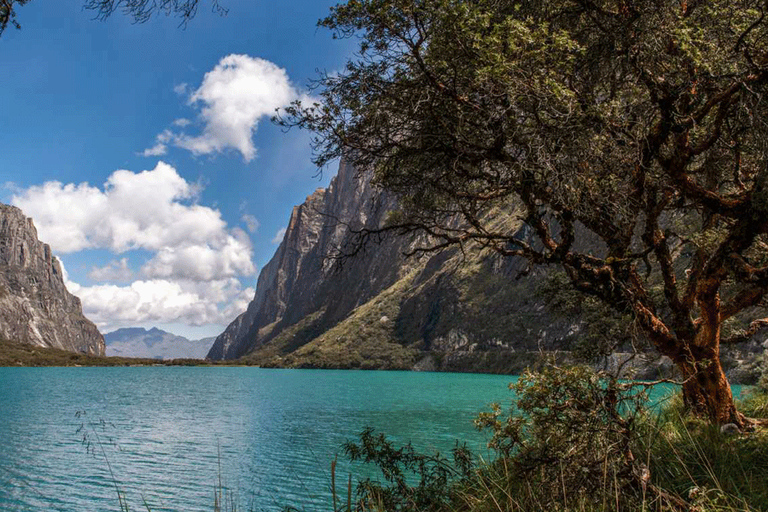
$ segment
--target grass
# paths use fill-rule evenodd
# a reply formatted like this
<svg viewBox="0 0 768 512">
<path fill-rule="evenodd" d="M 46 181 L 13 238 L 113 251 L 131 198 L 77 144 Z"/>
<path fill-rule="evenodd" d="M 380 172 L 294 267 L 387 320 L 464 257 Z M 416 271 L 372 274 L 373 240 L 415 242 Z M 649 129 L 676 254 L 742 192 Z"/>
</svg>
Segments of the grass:
<svg viewBox="0 0 768 512">
<path fill-rule="evenodd" d="M 412 368 L 420 351 L 414 348 L 405 346 L 397 342 L 394 334 L 395 326 L 403 296 L 411 288 L 413 277 L 413 272 L 357 308 L 343 321 L 287 355 L 281 361 L 281 366 L 307 368 L 339 368 L 395 370 Z"/>
<path fill-rule="evenodd" d="M 722 506 L 727 510 L 768 510 L 768 429 L 759 429 L 748 434 L 730 435 L 722 433 L 719 427 L 686 415 L 679 396 L 653 421 L 649 421 L 644 448 L 649 458 L 649 465 L 656 468 L 656 480 L 666 489 L 679 496 L 686 496 L 694 502 L 703 502 L 715 510 Z M 768 410 L 768 395 L 756 390 L 740 403 L 740 410 L 750 417 L 765 417 Z"/>
</svg>

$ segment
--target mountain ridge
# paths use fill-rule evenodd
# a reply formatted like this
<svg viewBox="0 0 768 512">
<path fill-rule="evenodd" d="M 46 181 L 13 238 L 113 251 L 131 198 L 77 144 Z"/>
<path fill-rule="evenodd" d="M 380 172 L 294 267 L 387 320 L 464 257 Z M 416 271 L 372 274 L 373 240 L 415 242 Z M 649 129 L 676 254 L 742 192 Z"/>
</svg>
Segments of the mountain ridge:
<svg viewBox="0 0 768 512">
<path fill-rule="evenodd" d="M 154 327 L 150 329 L 131 327 L 114 330 L 104 335 L 106 346 L 106 356 L 158 359 L 204 359 L 214 341 L 213 337 L 196 340 L 190 340 L 184 337 Z"/>
<path fill-rule="evenodd" d="M 516 258 L 505 259 L 472 247 L 464 251 L 455 248 L 408 259 L 403 255 L 413 249 L 420 240 L 412 236 L 391 236 L 364 247 L 358 255 L 344 260 L 341 270 L 335 267 L 334 255 L 354 242 L 355 230 L 381 228 L 397 205 L 395 200 L 372 183 L 372 172 L 360 172 L 344 161 L 327 189 L 319 189 L 294 209 L 282 243 L 259 277 L 255 295 L 246 312 L 233 321 L 217 339 L 207 357 L 214 359 L 238 359 L 266 366 L 468 370 L 485 370 L 489 363 L 477 355 L 493 352 L 499 359 L 511 360 L 520 350 L 560 349 L 563 339 L 574 335 L 578 321 L 563 320 L 547 312 L 533 291 L 544 273 L 535 270 L 527 279 L 515 279 L 528 263 Z M 499 213 L 497 222 L 506 222 L 524 238 L 528 233 L 515 215 Z"/>
<path fill-rule="evenodd" d="M 41 347 L 50 347 L 93 355 L 105 355 L 104 338 L 93 323 L 84 316 L 80 300 L 68 291 L 64 283 L 61 265 L 53 255 L 50 246 L 40 241 L 34 223 L 17 207 L 0 204 L 0 338 Z"/>
</svg>

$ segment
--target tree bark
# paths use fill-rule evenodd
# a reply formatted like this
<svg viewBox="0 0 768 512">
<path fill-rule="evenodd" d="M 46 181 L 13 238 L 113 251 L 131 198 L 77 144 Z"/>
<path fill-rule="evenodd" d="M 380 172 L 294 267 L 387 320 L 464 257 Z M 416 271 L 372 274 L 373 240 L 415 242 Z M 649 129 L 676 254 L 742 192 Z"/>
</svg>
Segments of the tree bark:
<svg viewBox="0 0 768 512">
<path fill-rule="evenodd" d="M 709 349 L 703 350 L 693 347 L 684 359 L 676 361 L 683 375 L 683 396 L 685 406 L 695 414 L 707 418 L 714 423 L 719 424 L 733 423 L 744 429 L 746 425 L 744 416 L 736 410 L 730 385 L 722 369 L 718 349 Z"/>
<path fill-rule="evenodd" d="M 730 385 L 723 371 L 720 358 L 720 342 L 722 321 L 721 314 L 721 305 L 719 293 L 720 280 L 714 276 L 700 282 L 697 300 L 701 313 L 693 340 L 683 342 L 675 360 L 682 372 L 684 380 L 683 389 L 684 404 L 695 414 L 707 418 L 715 424 L 733 423 L 742 428 L 747 427 L 745 417 L 736 410 Z"/>
</svg>

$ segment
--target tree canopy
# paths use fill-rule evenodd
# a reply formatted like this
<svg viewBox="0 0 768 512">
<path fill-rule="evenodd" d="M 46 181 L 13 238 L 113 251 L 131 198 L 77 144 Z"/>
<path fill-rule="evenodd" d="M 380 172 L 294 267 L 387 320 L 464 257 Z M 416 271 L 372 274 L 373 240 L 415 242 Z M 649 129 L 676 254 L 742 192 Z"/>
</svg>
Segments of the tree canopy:
<svg viewBox="0 0 768 512">
<path fill-rule="evenodd" d="M 185 24 L 194 17 L 197 11 L 199 0 L 84 0 L 84 9 L 94 11 L 97 19 L 104 20 L 117 11 L 133 18 L 135 23 L 142 23 L 147 21 L 156 14 L 163 13 L 169 16 L 175 16 L 181 19 L 181 25 Z M 16 8 L 29 2 L 31 0 L 0 0 L 0 36 L 9 24 L 16 28 L 20 28 L 17 18 Z M 211 0 L 212 11 L 225 15 L 226 9 L 219 5 L 218 0 Z"/>
<path fill-rule="evenodd" d="M 313 105 L 295 104 L 280 122 L 314 130 L 315 162 L 321 166 L 340 156 L 362 168 L 374 168 L 376 182 L 399 197 L 400 208 L 381 231 L 426 233 L 424 252 L 474 242 L 505 256 L 522 256 L 533 264 L 561 264 L 576 287 L 629 314 L 656 348 L 674 361 L 683 374 L 685 404 L 716 422 L 747 422 L 736 410 L 719 358 L 720 344 L 750 337 L 768 321 L 757 316 L 768 288 L 768 109 L 768 3 L 754 0 L 348 0 L 319 23 L 339 37 L 358 37 L 360 49 L 340 73 L 320 76 L 317 85 L 323 102 Z M 501 214 L 518 217 L 528 226 L 527 238 L 498 220 Z M 585 246 L 584 234 L 600 241 Z"/>
</svg>

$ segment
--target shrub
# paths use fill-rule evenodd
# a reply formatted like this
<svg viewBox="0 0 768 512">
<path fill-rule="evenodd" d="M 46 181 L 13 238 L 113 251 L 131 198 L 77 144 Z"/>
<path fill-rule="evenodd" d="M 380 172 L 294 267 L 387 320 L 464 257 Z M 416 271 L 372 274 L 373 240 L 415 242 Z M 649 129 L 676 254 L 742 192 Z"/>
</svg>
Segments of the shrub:
<svg viewBox="0 0 768 512">
<path fill-rule="evenodd" d="M 537 373 L 525 373 L 512 387 L 518 399 L 508 416 L 503 417 L 499 406 L 495 405 L 492 412 L 481 414 L 476 423 L 480 429 L 490 429 L 493 434 L 489 445 L 500 454 L 494 465 L 504 467 L 510 493 L 534 507 L 544 509 L 576 503 L 595 505 L 609 503 L 620 506 L 635 501 L 640 495 L 647 472 L 635 458 L 632 449 L 638 433 L 638 418 L 642 416 L 647 398 L 644 388 L 623 382 L 585 367 L 562 368 L 548 366 Z"/>
<path fill-rule="evenodd" d="M 350 460 L 374 464 L 380 469 L 384 483 L 367 478 L 357 485 L 358 509 L 370 509 L 390 511 L 418 511 L 423 512 L 445 510 L 452 499 L 452 487 L 455 481 L 469 479 L 473 472 L 472 456 L 465 446 L 457 446 L 453 451 L 453 464 L 439 454 L 431 456 L 417 453 L 410 443 L 398 449 L 382 434 L 377 434 L 371 429 L 365 429 L 360 436 L 360 443 L 346 443 L 345 451 Z"/>
<path fill-rule="evenodd" d="M 374 463 L 380 470 L 384 481 L 363 480 L 358 486 L 357 510 L 400 511 L 533 512 L 556 511 L 566 512 L 652 510 L 657 511 L 741 511 L 768 510 L 768 434 L 767 430 L 735 435 L 687 414 L 679 394 L 660 409 L 649 409 L 647 392 L 651 384 L 621 381 L 585 367 L 560 368 L 549 364 L 536 373 L 526 372 L 511 388 L 517 395 L 508 415 L 497 404 L 477 418 L 475 425 L 490 432 L 489 446 L 495 454 L 491 461 L 476 463 L 466 448 L 454 450 L 453 463 L 438 455 L 428 456 L 416 453 L 410 445 L 397 449 L 382 435 L 366 429 L 359 444 L 347 444 L 347 454 L 352 460 Z M 739 407 L 749 416 L 768 416 L 768 394 L 759 390 L 749 396 Z"/>
</svg>

